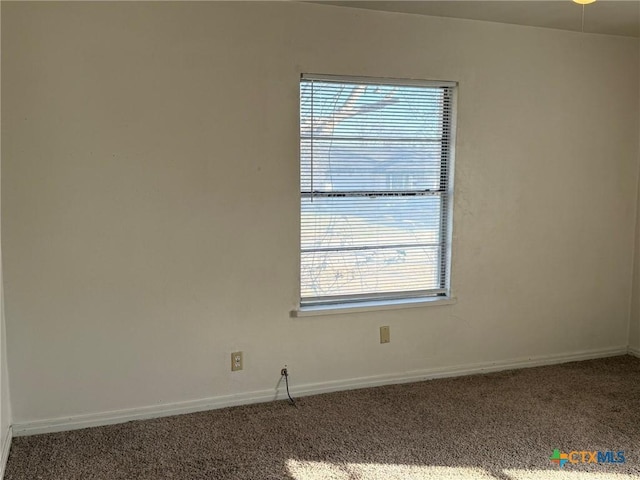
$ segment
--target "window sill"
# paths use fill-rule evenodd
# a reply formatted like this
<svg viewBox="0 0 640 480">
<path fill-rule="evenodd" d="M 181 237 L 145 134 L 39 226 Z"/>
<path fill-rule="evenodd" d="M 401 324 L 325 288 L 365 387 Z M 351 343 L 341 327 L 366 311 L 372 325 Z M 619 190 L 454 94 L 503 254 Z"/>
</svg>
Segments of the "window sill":
<svg viewBox="0 0 640 480">
<path fill-rule="evenodd" d="M 351 305 L 346 304 L 303 307 L 290 311 L 290 317 L 297 318 L 341 314 L 357 313 L 373 311 L 396 310 L 400 309 L 424 307 L 451 305 L 457 302 L 456 297 L 447 297 L 443 298 L 420 298 L 363 302 Z"/>
</svg>

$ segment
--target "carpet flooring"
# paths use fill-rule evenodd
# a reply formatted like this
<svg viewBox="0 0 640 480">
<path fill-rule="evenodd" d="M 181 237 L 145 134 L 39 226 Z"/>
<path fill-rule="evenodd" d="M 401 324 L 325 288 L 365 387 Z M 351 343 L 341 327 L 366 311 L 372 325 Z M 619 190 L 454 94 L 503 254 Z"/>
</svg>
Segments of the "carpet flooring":
<svg viewBox="0 0 640 480">
<path fill-rule="evenodd" d="M 566 364 L 317 395 L 298 399 L 297 408 L 280 401 L 59 433 L 14 438 L 4 480 L 237 479 L 353 480 L 364 479 L 446 479 L 511 480 L 640 479 L 640 359 L 624 356 Z M 574 453 L 562 468 L 549 460 L 556 448 L 560 453 L 601 451 L 603 463 L 587 463 L 598 458 Z M 626 462 L 611 463 L 604 460 L 620 460 L 620 451 Z"/>
</svg>

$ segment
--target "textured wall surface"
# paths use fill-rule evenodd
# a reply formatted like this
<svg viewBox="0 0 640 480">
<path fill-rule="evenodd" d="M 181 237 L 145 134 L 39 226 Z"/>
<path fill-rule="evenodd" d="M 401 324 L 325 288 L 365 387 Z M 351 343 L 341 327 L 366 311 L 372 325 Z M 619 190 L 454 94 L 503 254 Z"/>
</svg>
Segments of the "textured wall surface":
<svg viewBox="0 0 640 480">
<path fill-rule="evenodd" d="M 355 10 L 315 4 L 222 2 L 146 3 L 128 2 L 2 3 L 2 228 L 8 349 L 14 421 L 24 422 L 273 389 L 285 362 L 298 384 L 328 382 L 432 368 L 627 347 L 632 284 L 638 153 L 638 40 L 472 21 Z M 288 314 L 297 304 L 299 203 L 298 184 L 298 81 L 301 72 L 459 81 L 452 276 L 456 305 L 295 319 Z M 245 370 L 231 374 L 229 353 L 244 350 Z M 378 343 L 378 326 L 391 326 L 391 344 Z"/>
</svg>

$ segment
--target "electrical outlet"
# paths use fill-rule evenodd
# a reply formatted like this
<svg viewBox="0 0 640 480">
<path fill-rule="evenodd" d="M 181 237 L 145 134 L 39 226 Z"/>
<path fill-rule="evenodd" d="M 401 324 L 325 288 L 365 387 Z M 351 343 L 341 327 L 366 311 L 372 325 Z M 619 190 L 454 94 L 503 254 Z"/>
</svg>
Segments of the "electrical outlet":
<svg viewBox="0 0 640 480">
<path fill-rule="evenodd" d="M 389 343 L 390 341 L 390 331 L 389 326 L 381 326 L 380 329 L 380 343 Z"/>
<path fill-rule="evenodd" d="M 231 355 L 231 371 L 238 371 L 243 369 L 243 352 L 239 351 L 241 352 L 233 352 Z"/>
</svg>

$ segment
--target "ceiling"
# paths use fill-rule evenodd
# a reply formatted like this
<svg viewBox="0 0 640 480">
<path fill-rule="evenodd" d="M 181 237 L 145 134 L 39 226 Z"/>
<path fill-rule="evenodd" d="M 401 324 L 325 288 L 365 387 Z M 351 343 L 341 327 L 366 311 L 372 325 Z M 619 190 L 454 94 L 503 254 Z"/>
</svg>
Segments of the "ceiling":
<svg viewBox="0 0 640 480">
<path fill-rule="evenodd" d="M 582 30 L 582 7 L 569 0 L 539 0 L 535 1 L 521 0 L 510 1 L 478 0 L 421 1 L 369 1 L 353 0 L 349 1 L 320 1 L 316 3 L 385 11 L 460 18 L 578 31 Z M 593 33 L 640 37 L 640 0 L 600 0 L 585 7 L 584 32 Z"/>
</svg>

